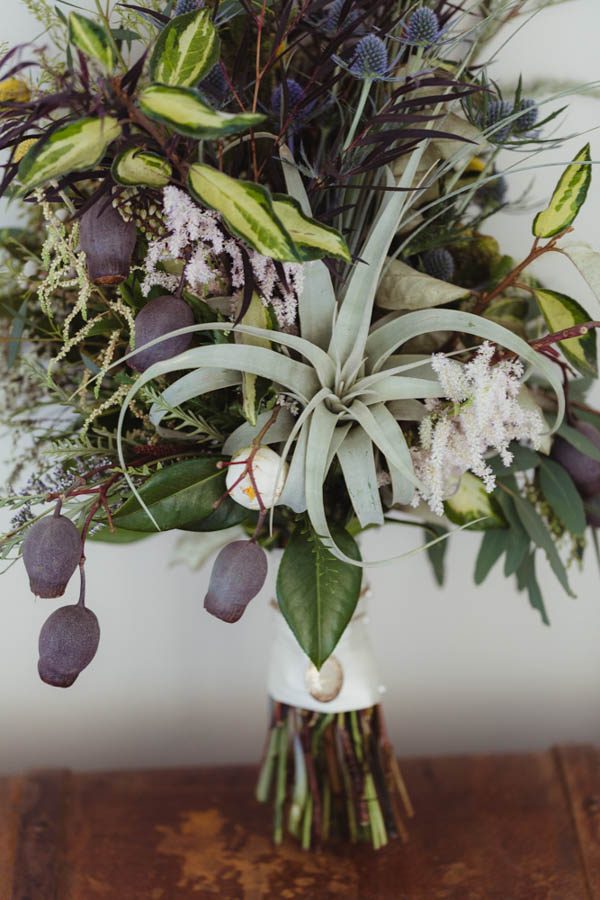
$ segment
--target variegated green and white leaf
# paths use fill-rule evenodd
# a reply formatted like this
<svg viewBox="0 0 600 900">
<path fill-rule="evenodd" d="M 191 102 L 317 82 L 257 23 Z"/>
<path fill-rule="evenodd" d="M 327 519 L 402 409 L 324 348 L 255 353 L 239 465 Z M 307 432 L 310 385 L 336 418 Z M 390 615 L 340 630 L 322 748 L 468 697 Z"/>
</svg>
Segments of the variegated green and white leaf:
<svg viewBox="0 0 600 900">
<path fill-rule="evenodd" d="M 472 526 L 477 530 L 484 530 L 505 527 L 506 524 L 498 509 L 494 504 L 491 495 L 487 493 L 482 480 L 467 472 L 462 477 L 458 488 L 454 495 L 444 502 L 444 508 L 446 515 L 454 524 L 463 525 L 477 522 L 478 526 Z"/>
<path fill-rule="evenodd" d="M 188 179 L 189 188 L 195 197 L 202 203 L 220 212 L 229 230 L 263 255 L 282 261 L 299 261 L 300 255 L 292 239 L 275 213 L 269 192 L 260 185 L 252 182 L 235 179 L 211 167 L 201 164 L 195 164 L 190 167 Z"/>
<path fill-rule="evenodd" d="M 65 124 L 56 129 L 47 140 L 37 142 L 27 153 L 19 165 L 18 176 L 22 186 L 22 193 L 71 172 L 92 168 L 102 159 L 108 147 L 122 132 L 117 120 L 109 116 L 101 118 L 84 118 Z"/>
<path fill-rule="evenodd" d="M 351 263 L 351 255 L 345 239 L 336 229 L 322 224 L 304 214 L 298 201 L 291 197 L 284 195 L 275 195 L 273 199 L 273 207 L 278 218 L 283 224 L 297 246 L 304 261 L 308 261 L 328 257 L 337 257 Z"/>
<path fill-rule="evenodd" d="M 401 261 L 395 260 L 389 260 L 376 294 L 376 304 L 383 309 L 400 310 L 412 310 L 429 308 L 443 305 L 454 302 L 468 295 L 468 290 L 419 272 Z"/>
<path fill-rule="evenodd" d="M 201 9 L 175 17 L 161 32 L 150 61 L 150 72 L 152 80 L 167 85 L 190 86 L 195 85 L 218 61 L 220 49 L 220 39 L 212 21 L 212 11 L 208 9 Z"/>
<path fill-rule="evenodd" d="M 591 181 L 592 173 L 590 150 L 590 145 L 586 144 L 579 152 L 572 163 L 568 166 L 558 182 L 548 207 L 536 215 L 533 225 L 533 233 L 536 237 L 548 238 L 558 234 L 572 224 L 586 198 Z"/>
<path fill-rule="evenodd" d="M 153 84 L 141 91 L 138 100 L 142 111 L 150 118 L 167 126 L 178 133 L 198 139 L 217 138 L 246 131 L 264 121 L 265 116 L 258 113 L 243 113 L 233 114 L 214 110 L 204 102 L 200 93 L 191 88 Z"/>
<path fill-rule="evenodd" d="M 97 22 L 76 12 L 71 12 L 69 16 L 69 39 L 84 55 L 97 61 L 107 73 L 112 73 L 116 63 L 116 58 L 112 41 L 104 28 Z"/>
<path fill-rule="evenodd" d="M 551 332 L 557 332 L 570 327 L 590 321 L 590 317 L 580 304 L 566 295 L 555 291 L 543 289 L 535 289 L 535 295 L 538 305 Z M 596 332 L 592 329 L 581 337 L 573 338 L 559 342 L 559 347 L 569 362 L 582 374 L 597 376 L 597 353 Z"/>
<path fill-rule="evenodd" d="M 172 167 L 168 161 L 156 153 L 140 148 L 132 147 L 119 154 L 113 162 L 111 172 L 115 181 L 126 186 L 134 186 L 141 185 L 156 188 L 162 188 L 169 183 L 172 173 Z"/>
</svg>

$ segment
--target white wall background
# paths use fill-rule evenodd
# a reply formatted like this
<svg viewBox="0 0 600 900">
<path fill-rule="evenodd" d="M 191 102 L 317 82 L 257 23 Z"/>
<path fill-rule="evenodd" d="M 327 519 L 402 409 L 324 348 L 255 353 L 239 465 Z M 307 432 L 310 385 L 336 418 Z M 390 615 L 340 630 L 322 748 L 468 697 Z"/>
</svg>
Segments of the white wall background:
<svg viewBox="0 0 600 900">
<path fill-rule="evenodd" d="M 35 766 L 69 766 L 77 768 L 131 767 L 256 760 L 261 750 L 266 719 L 265 680 L 270 627 L 267 593 L 253 603 L 239 625 L 226 627 L 201 609 L 208 575 L 169 566 L 175 538 L 167 534 L 128 549 L 90 546 L 88 562 L 89 603 L 99 616 L 103 637 L 97 658 L 72 689 L 63 692 L 41 684 L 36 673 L 38 632 L 55 603 L 31 598 L 21 565 L 0 579 L 0 773 Z M 498 569 L 480 590 L 471 584 L 478 539 L 465 535 L 455 537 L 450 552 L 451 575 L 443 593 L 435 587 L 425 559 L 420 555 L 371 573 L 373 635 L 387 689 L 387 715 L 399 754 L 415 754 L 544 747 L 558 741 L 600 740 L 600 578 L 591 554 L 584 573 L 572 573 L 577 599 L 567 598 L 547 571 L 541 577 L 553 627 L 547 629 Z M 504 49 L 493 75 L 503 83 L 514 85 L 520 72 L 527 78 L 551 77 L 583 82 L 598 78 L 597 36 L 600 30 L 600 8 L 597 0 L 577 0 L 545 10 Z M 492 226 L 507 252 L 523 255 L 530 243 L 529 217 L 501 216 Z M 15 43 L 39 32 L 18 0 L 4 0 L 2 38 Z M 600 101 L 574 97 L 564 129 L 573 133 L 600 124 Z M 577 222 L 578 236 L 599 247 L 600 178 L 597 174 L 590 201 Z M 389 555 L 409 548 L 410 535 L 397 527 L 365 540 L 365 554 Z M 584 299 L 585 287 L 565 259 L 552 268 L 555 287 Z M 538 175 L 534 196 L 543 200 L 550 192 L 560 170 L 547 168 Z M 584 141 L 579 137 L 547 158 L 568 161 Z M 600 136 L 591 135 L 595 158 L 600 158 Z"/>
</svg>

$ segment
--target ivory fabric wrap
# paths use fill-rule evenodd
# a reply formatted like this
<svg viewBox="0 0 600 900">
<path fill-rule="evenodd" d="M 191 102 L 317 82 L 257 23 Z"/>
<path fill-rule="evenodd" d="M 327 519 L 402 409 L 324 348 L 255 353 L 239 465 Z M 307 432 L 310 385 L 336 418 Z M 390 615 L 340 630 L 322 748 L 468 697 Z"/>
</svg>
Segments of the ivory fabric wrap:
<svg viewBox="0 0 600 900">
<path fill-rule="evenodd" d="M 370 639 L 364 600 L 358 606 L 355 616 L 346 629 L 333 654 L 341 666 L 343 673 L 343 684 L 339 693 L 332 701 L 324 702 L 316 700 L 308 691 L 305 678 L 307 671 L 312 664 L 300 647 L 282 614 L 276 608 L 273 613 L 275 620 L 274 627 L 275 631 L 271 652 L 268 679 L 268 693 L 276 701 L 292 706 L 324 713 L 346 712 L 368 708 L 379 703 L 385 689 L 380 683 L 375 656 Z"/>
</svg>

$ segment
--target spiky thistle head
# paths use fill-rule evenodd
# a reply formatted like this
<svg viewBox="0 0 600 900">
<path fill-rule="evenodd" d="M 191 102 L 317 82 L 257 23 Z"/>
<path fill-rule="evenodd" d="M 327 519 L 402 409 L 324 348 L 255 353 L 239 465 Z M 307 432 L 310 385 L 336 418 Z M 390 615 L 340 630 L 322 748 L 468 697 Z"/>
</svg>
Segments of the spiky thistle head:
<svg viewBox="0 0 600 900">
<path fill-rule="evenodd" d="M 199 86 L 200 90 L 221 105 L 228 97 L 230 89 L 222 67 L 219 61 L 210 70 L 204 78 L 200 81 Z"/>
<path fill-rule="evenodd" d="M 325 30 L 328 32 L 336 32 L 340 27 L 351 23 L 356 17 L 357 11 L 351 8 L 345 17 L 341 17 L 346 0 L 334 0 L 327 9 L 325 20 Z"/>
<path fill-rule="evenodd" d="M 503 204 L 505 200 L 508 188 L 506 180 L 502 175 L 480 186 L 475 193 L 475 202 L 482 208 L 489 206 L 497 207 Z"/>
<path fill-rule="evenodd" d="M 409 43 L 424 46 L 430 46 L 438 40 L 441 32 L 439 21 L 435 12 L 428 8 L 424 7 L 414 11 L 408 22 L 405 33 L 405 40 Z"/>
<path fill-rule="evenodd" d="M 355 54 L 350 68 L 353 74 L 361 78 L 380 79 L 385 77 L 389 72 L 388 52 L 384 41 L 375 34 L 371 33 L 361 38 L 356 47 Z"/>
<path fill-rule="evenodd" d="M 513 122 L 508 122 L 502 127 L 498 127 L 504 120 L 511 116 L 513 109 L 511 103 L 505 100 L 496 99 L 489 102 L 484 114 L 482 124 L 486 131 L 490 129 L 489 139 L 494 142 L 502 142 L 507 139 L 513 128 Z"/>
<path fill-rule="evenodd" d="M 287 95 L 287 109 L 292 110 L 301 102 L 304 96 L 304 91 L 301 85 L 294 79 L 288 78 L 285 83 L 285 87 Z M 277 119 L 281 118 L 284 100 L 284 88 L 283 83 L 279 83 L 273 90 L 271 97 L 271 108 L 274 115 Z"/>
<path fill-rule="evenodd" d="M 450 282 L 454 276 L 455 270 L 455 265 L 453 257 L 446 248 L 441 247 L 429 250 L 424 253 L 422 259 L 425 272 L 432 277 L 443 281 Z"/>
<path fill-rule="evenodd" d="M 530 131 L 535 127 L 539 114 L 539 109 L 536 101 L 532 98 L 522 98 L 514 111 L 522 110 L 521 114 L 514 122 L 514 131 L 521 133 Z"/>
<path fill-rule="evenodd" d="M 187 13 L 195 11 L 204 7 L 204 0 L 177 0 L 174 11 L 174 16 L 178 16 Z"/>
</svg>

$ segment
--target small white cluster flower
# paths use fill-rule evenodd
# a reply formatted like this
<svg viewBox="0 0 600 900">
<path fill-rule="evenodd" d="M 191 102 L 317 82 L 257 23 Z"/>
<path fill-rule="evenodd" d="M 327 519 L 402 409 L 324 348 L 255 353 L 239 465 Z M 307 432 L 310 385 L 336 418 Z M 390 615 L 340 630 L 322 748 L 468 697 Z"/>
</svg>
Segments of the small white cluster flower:
<svg viewBox="0 0 600 900">
<path fill-rule="evenodd" d="M 470 471 L 482 480 L 488 493 L 495 489 L 495 477 L 485 458 L 491 453 L 499 454 L 505 466 L 511 465 L 513 456 L 509 449 L 511 441 L 527 442 L 538 450 L 546 427 L 541 411 L 524 407 L 519 401 L 524 371 L 521 362 L 504 360 L 492 365 L 495 347 L 487 342 L 480 347 L 472 361 L 463 365 L 440 354 L 433 355 L 431 364 L 444 391 L 444 399 L 426 400 L 428 414 L 422 421 L 420 428 L 420 446 L 412 450 L 415 472 L 424 485 L 423 493 L 415 497 L 415 505 L 424 498 L 436 514 L 443 515 L 443 501 L 455 491 L 463 473 Z"/>
<path fill-rule="evenodd" d="M 144 267 L 145 275 L 141 289 L 146 296 L 153 286 L 159 285 L 169 291 L 176 291 L 180 277 L 165 271 L 161 264 L 170 260 L 185 260 L 184 278 L 191 290 L 222 294 L 221 286 L 228 276 L 233 291 L 242 291 L 246 283 L 241 242 L 227 235 L 222 226 L 220 215 L 215 211 L 200 208 L 187 193 L 172 185 L 163 190 L 163 215 L 167 233 L 165 237 L 150 242 Z M 254 278 L 260 291 L 263 304 L 272 306 L 280 326 L 291 327 L 296 321 L 298 300 L 302 287 L 302 266 L 294 263 L 283 263 L 285 282 L 280 278 L 273 260 L 254 251 L 249 251 L 249 258 Z"/>
</svg>

